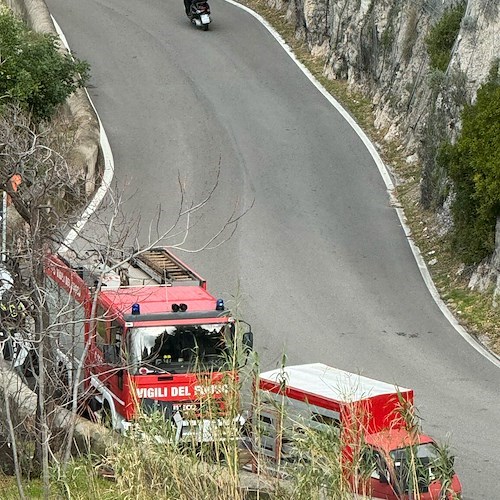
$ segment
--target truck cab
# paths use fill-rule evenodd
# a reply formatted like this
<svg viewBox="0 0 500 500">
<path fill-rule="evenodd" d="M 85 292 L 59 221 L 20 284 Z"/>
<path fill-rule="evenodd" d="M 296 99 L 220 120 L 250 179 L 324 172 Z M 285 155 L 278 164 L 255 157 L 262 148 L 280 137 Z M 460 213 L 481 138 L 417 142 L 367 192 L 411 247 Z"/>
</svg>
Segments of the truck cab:
<svg viewBox="0 0 500 500">
<path fill-rule="evenodd" d="M 368 488 L 374 498 L 400 500 L 415 498 L 415 494 L 411 496 L 410 491 L 415 491 L 414 483 L 418 484 L 419 498 L 423 500 L 436 500 L 444 498 L 441 494 L 440 469 L 445 466 L 443 457 L 438 447 L 432 438 L 424 434 L 410 432 L 403 428 L 398 428 L 365 435 L 365 447 L 363 459 L 368 462 L 368 467 L 371 471 Z M 449 484 L 446 499 L 459 498 L 462 489 L 458 476 L 453 473 Z M 447 465 L 453 467 L 453 457 L 449 457 Z"/>
<path fill-rule="evenodd" d="M 239 355 L 242 359 L 252 346 L 253 336 L 248 324 L 233 317 L 222 299 L 217 299 L 208 292 L 205 280 L 165 248 L 154 248 L 138 254 L 130 261 L 119 259 L 119 266 L 110 259 L 94 262 L 79 262 L 66 256 L 50 255 L 45 265 L 50 297 L 50 314 L 66 326 L 58 337 L 60 359 L 67 360 L 70 374 L 76 373 L 74 367 L 83 361 L 83 375 L 80 386 L 82 395 L 90 401 L 90 406 L 117 430 L 126 430 L 140 410 L 147 412 L 159 411 L 173 424 L 177 439 L 187 438 L 200 442 L 215 440 L 232 418 L 242 425 L 245 419 L 239 414 L 229 414 L 226 402 L 238 388 L 238 365 L 229 363 L 231 356 Z"/>
</svg>

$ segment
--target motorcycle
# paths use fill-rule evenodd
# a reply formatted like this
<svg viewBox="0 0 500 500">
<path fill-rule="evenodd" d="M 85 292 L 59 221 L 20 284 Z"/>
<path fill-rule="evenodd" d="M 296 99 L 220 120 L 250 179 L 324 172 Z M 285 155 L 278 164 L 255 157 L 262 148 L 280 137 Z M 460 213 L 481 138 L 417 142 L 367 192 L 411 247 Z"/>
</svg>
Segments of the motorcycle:
<svg viewBox="0 0 500 500">
<path fill-rule="evenodd" d="M 191 3 L 190 10 L 188 16 L 191 21 L 195 26 L 200 27 L 205 31 L 209 30 L 209 25 L 211 21 L 210 16 L 210 8 L 207 1 L 203 0 L 199 1 L 195 0 Z"/>
</svg>

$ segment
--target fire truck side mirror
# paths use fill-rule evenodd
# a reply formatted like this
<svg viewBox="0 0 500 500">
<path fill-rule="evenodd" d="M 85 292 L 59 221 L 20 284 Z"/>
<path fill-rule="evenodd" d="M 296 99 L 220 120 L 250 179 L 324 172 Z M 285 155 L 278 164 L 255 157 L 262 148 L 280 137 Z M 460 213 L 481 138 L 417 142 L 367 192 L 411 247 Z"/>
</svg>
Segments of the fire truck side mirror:
<svg viewBox="0 0 500 500">
<path fill-rule="evenodd" d="M 250 331 L 244 333 L 242 339 L 243 344 L 248 350 L 252 350 L 253 348 L 253 333 Z"/>
<path fill-rule="evenodd" d="M 379 478 L 380 483 L 385 484 L 389 484 L 390 482 L 389 477 L 389 471 L 387 470 L 383 471 L 380 471 L 380 480 Z"/>
<path fill-rule="evenodd" d="M 104 359 L 105 363 L 116 365 L 120 363 L 119 350 L 119 346 L 115 344 L 105 344 L 103 347 L 103 351 Z"/>
</svg>

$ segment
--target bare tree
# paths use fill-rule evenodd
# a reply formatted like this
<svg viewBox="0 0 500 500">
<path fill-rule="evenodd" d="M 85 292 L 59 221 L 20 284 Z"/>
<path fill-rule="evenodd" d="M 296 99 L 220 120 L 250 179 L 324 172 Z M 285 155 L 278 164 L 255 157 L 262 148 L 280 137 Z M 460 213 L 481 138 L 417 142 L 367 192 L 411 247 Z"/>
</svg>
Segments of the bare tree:
<svg viewBox="0 0 500 500">
<path fill-rule="evenodd" d="M 21 299 L 33 321 L 33 344 L 36 348 L 38 369 L 34 370 L 38 400 L 36 423 L 37 430 L 34 463 L 42 475 L 47 497 L 49 480 L 50 429 L 49 416 L 53 406 L 57 388 L 54 380 L 55 366 L 52 336 L 43 334 L 49 329 L 49 318 L 44 288 L 44 256 L 50 249 L 54 241 L 59 239 L 65 223 L 76 206 L 83 204 L 83 178 L 69 168 L 62 155 L 54 149 L 53 145 L 61 141 L 53 132 L 54 128 L 34 125 L 30 117 L 14 106 L 4 108 L 0 126 L 0 188 L 7 193 L 21 219 L 16 230 L 15 251 L 10 254 L 16 262 L 22 263 L 18 287 Z M 22 179 L 19 186 L 14 184 L 14 177 Z"/>
<path fill-rule="evenodd" d="M 140 242 L 137 235 L 141 220 L 123 222 L 127 219 L 123 212 L 123 195 L 117 194 L 119 189 L 109 190 L 107 204 L 89 222 L 89 226 L 81 238 L 85 240 L 84 248 L 93 250 L 93 255 L 82 255 L 63 246 L 60 251 L 69 253 L 90 263 L 94 261 L 97 266 L 104 261 L 107 265 L 105 271 L 102 267 L 95 284 L 91 316 L 92 325 L 90 329 L 95 329 L 95 324 L 102 319 L 97 313 L 97 297 L 103 282 L 104 272 L 116 271 L 120 270 L 143 253 L 159 245 L 192 253 L 196 253 L 219 246 L 232 237 L 241 219 L 254 205 L 239 211 L 236 205 L 217 230 L 196 248 L 186 248 L 186 242 L 193 227 L 192 221 L 193 215 L 207 205 L 215 194 L 219 183 L 220 169 L 220 159 L 213 184 L 201 200 L 195 202 L 188 200 L 186 190 L 179 174 L 178 179 L 179 204 L 173 214 L 165 214 L 161 206 L 158 206 L 156 218 L 148 223 L 148 235 L 145 242 Z M 72 424 L 69 428 L 65 443 L 64 464 L 69 460 L 74 429 L 78 412 L 78 402 L 81 395 L 83 366 L 91 343 L 90 338 L 79 353 L 72 379 L 71 398 Z M 166 223 L 167 217 L 171 220 Z"/>
</svg>

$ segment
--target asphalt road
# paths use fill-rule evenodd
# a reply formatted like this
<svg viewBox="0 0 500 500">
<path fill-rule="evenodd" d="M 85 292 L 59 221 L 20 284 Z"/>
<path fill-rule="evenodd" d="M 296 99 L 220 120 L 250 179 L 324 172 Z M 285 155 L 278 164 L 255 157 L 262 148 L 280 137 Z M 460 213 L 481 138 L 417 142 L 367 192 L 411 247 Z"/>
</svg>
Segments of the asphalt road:
<svg viewBox="0 0 500 500">
<path fill-rule="evenodd" d="M 451 445 L 467 499 L 500 499 L 500 370 L 471 347 L 445 319 L 424 284 L 374 161 L 350 126 L 307 79 L 260 23 L 243 11 L 220 0 L 211 0 L 214 21 L 208 33 L 193 28 L 184 16 L 182 2 L 119 0 L 47 0 L 50 10 L 63 29 L 74 52 L 91 63 L 92 77 L 89 91 L 107 131 L 115 159 L 115 178 L 127 197 L 125 208 L 130 219 L 141 215 L 141 240 L 145 239 L 160 202 L 166 215 L 159 224 L 163 230 L 175 219 L 180 198 L 177 175 L 185 182 L 187 200 L 200 200 L 213 184 L 220 163 L 220 178 L 214 195 L 194 219 L 185 248 L 194 249 L 212 236 L 232 213 L 253 205 L 230 240 L 214 250 L 180 256 L 207 278 L 210 290 L 226 298 L 252 325 L 263 369 L 277 367 L 284 351 L 290 364 L 318 361 L 414 389 L 425 431 Z"/>
</svg>

